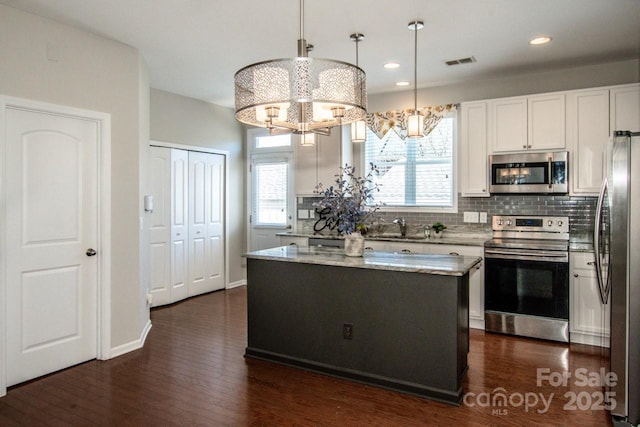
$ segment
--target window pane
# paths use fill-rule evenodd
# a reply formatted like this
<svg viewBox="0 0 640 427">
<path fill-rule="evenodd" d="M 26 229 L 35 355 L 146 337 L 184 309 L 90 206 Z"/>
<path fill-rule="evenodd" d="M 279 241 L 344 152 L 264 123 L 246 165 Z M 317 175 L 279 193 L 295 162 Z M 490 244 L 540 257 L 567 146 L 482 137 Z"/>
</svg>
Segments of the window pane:
<svg viewBox="0 0 640 427">
<path fill-rule="evenodd" d="M 286 225 L 287 221 L 287 195 L 288 167 L 288 163 L 256 163 L 254 167 L 256 183 L 255 188 L 257 193 L 255 197 L 256 203 L 256 224 Z"/>
<path fill-rule="evenodd" d="M 444 118 L 428 137 L 402 140 L 394 131 L 389 131 L 381 140 L 368 129 L 365 151 L 365 164 L 373 163 L 378 166 L 380 173 L 375 179 L 380 186 L 380 191 L 374 194 L 375 202 L 393 206 L 451 207 L 454 203 L 453 172 L 453 134 L 454 118 Z"/>
<path fill-rule="evenodd" d="M 256 148 L 266 148 L 281 147 L 290 146 L 291 142 L 291 134 L 285 134 L 283 135 L 274 135 L 258 136 L 256 139 Z"/>
</svg>

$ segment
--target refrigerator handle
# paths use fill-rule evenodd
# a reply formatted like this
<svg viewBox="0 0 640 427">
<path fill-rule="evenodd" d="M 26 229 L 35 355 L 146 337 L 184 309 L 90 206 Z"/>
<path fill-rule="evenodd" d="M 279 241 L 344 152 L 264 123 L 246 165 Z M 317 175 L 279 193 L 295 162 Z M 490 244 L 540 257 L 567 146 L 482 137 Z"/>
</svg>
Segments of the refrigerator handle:
<svg viewBox="0 0 640 427">
<path fill-rule="evenodd" d="M 602 262 L 600 250 L 600 235 L 605 193 L 607 192 L 608 182 L 606 176 L 603 181 L 597 203 L 596 212 L 593 243 L 594 242 L 595 263 L 599 288 L 600 297 L 603 304 L 607 304 L 609 290 L 606 285 L 603 275 L 602 266 Z"/>
</svg>

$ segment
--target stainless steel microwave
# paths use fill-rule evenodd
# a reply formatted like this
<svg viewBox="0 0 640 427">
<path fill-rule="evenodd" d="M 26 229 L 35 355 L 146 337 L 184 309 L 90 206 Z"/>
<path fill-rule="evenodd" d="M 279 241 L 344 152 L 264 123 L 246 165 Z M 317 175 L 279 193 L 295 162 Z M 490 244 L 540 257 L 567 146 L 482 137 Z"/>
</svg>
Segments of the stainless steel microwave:
<svg viewBox="0 0 640 427">
<path fill-rule="evenodd" d="M 568 151 L 536 153 L 525 153 L 494 155 L 489 156 L 490 178 L 490 193 L 524 193 L 547 194 L 565 194 L 569 192 L 568 181 Z"/>
</svg>

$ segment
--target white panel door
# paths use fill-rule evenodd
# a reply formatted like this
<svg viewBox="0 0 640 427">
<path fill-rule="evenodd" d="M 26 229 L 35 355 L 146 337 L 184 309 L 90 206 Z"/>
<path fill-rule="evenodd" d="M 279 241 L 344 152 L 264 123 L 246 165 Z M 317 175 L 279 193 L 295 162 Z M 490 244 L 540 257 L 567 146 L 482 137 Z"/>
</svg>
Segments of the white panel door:
<svg viewBox="0 0 640 427">
<path fill-rule="evenodd" d="M 223 205 L 222 201 L 223 171 L 223 160 L 222 156 L 206 153 L 196 152 L 189 152 L 189 279 L 189 296 L 197 295 L 224 287 L 223 269 L 224 263 L 223 256 L 224 252 L 223 247 L 224 243 L 222 235 L 223 227 Z"/>
<path fill-rule="evenodd" d="M 529 148 L 527 125 L 527 101 L 526 97 L 518 97 L 490 100 L 490 139 L 493 153 L 508 151 L 521 151 Z"/>
<path fill-rule="evenodd" d="M 487 145 L 487 123 L 488 119 L 487 108 L 487 102 L 483 101 L 475 102 L 463 103 L 461 107 L 462 122 L 460 162 L 461 192 L 463 196 L 482 197 L 489 197 L 487 174 L 488 168 Z"/>
<path fill-rule="evenodd" d="M 206 271 L 208 284 L 207 285 L 209 291 L 223 289 L 225 286 L 224 273 L 225 269 L 224 232 L 224 198 L 225 172 L 224 155 L 208 154 L 207 163 L 208 172 L 206 176 L 209 182 L 210 191 L 206 194 L 210 213 L 208 220 L 207 233 L 206 237 L 208 242 Z"/>
<path fill-rule="evenodd" d="M 98 124 L 94 121 L 32 111 L 8 108 L 6 118 L 6 228 L 7 338 L 7 386 L 19 383 L 97 357 L 97 258 L 101 255 L 98 250 L 97 221 L 98 217 L 97 178 L 99 167 L 97 159 Z"/>
<path fill-rule="evenodd" d="M 154 202 L 153 210 L 150 215 L 150 291 L 153 296 L 153 306 L 164 305 L 172 302 L 171 297 L 171 266 L 170 262 L 171 252 L 171 156 L 170 149 L 162 147 L 150 147 L 150 160 L 149 164 L 150 174 L 150 194 L 153 198 Z"/>
<path fill-rule="evenodd" d="M 183 299 L 189 296 L 188 286 L 189 280 L 189 217 L 188 213 L 189 199 L 189 181 L 188 177 L 189 171 L 189 162 L 188 151 L 175 149 L 171 149 L 171 261 L 171 302 Z"/>
<path fill-rule="evenodd" d="M 565 148 L 566 145 L 565 94 L 550 94 L 544 95 L 532 96 L 528 98 L 528 148 L 537 150 L 544 149 L 548 150 Z"/>
</svg>

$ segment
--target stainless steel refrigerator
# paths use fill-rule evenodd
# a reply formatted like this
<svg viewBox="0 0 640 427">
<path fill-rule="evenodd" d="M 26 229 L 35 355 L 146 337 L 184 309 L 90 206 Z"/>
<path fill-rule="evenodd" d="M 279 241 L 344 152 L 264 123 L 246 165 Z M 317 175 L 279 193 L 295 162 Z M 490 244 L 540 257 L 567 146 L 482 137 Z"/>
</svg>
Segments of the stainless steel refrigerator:
<svg viewBox="0 0 640 427">
<path fill-rule="evenodd" d="M 615 426 L 640 425 L 640 132 L 616 131 L 609 142 L 607 152 L 607 173 L 598 202 L 595 222 L 594 243 L 600 294 L 603 304 L 611 300 L 610 371 L 617 375 L 619 381 L 608 390 L 615 393 L 616 406 L 611 411 Z"/>
</svg>

